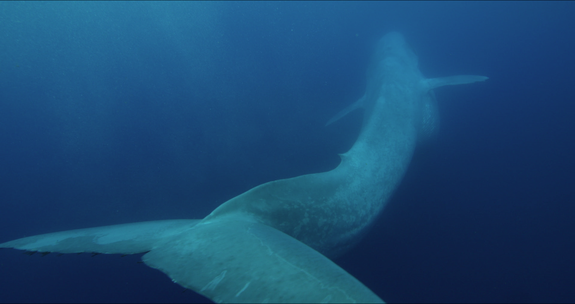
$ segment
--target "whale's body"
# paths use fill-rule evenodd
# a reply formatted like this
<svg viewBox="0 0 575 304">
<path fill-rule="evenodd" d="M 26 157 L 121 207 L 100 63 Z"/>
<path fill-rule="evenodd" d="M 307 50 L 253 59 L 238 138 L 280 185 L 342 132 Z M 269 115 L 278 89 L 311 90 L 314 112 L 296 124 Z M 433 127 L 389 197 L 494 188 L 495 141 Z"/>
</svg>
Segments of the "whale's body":
<svg viewBox="0 0 575 304">
<path fill-rule="evenodd" d="M 400 34 L 393 32 L 384 36 L 379 42 L 369 71 L 366 92 L 361 99 L 337 115 L 328 124 L 357 108 L 365 108 L 364 122 L 358 139 L 349 151 L 343 155 L 340 165 L 331 171 L 269 182 L 256 187 L 224 203 L 203 220 L 175 220 L 147 222 L 83 229 L 34 236 L 3 243 L 0 247 L 33 251 L 70 253 L 81 252 L 116 253 L 129 254 L 147 252 L 143 257 L 145 263 L 166 273 L 174 282 L 200 293 L 217 302 L 382 302 L 380 298 L 329 259 L 343 253 L 354 245 L 382 210 L 405 173 L 417 143 L 434 130 L 437 122 L 434 97 L 431 90 L 442 85 L 470 83 L 487 79 L 481 76 L 460 76 L 432 79 L 424 78 L 418 68 L 417 59 Z"/>
</svg>

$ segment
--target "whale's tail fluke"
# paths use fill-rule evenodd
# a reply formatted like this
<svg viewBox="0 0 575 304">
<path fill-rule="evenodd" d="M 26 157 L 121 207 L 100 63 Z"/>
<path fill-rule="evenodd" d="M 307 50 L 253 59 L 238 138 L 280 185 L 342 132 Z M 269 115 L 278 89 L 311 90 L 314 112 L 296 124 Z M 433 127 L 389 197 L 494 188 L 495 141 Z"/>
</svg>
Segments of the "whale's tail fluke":
<svg viewBox="0 0 575 304">
<path fill-rule="evenodd" d="M 11 248 L 35 252 L 83 253 L 82 252 L 113 254 L 133 254 L 147 252 L 157 246 L 168 238 L 178 235 L 187 230 L 195 226 L 200 220 L 160 220 L 98 227 L 65 231 L 45 234 L 22 238 L 0 244 L 0 248 Z"/>
<path fill-rule="evenodd" d="M 200 293 L 216 302 L 249 303 L 288 303 L 305 301 L 311 303 L 381 303 L 381 299 L 356 279 L 323 255 L 294 238 L 269 226 L 255 222 L 232 220 L 223 220 L 203 223 L 190 230 L 177 241 L 153 250 L 146 254 L 143 259 L 146 264 L 167 274 L 174 282 Z"/>
<path fill-rule="evenodd" d="M 43 253 L 51 252 L 70 253 L 84 252 L 114 254 L 131 254 L 147 252 L 142 258 L 146 264 L 165 273 L 175 282 L 186 288 L 191 289 L 217 302 L 250 303 L 311 302 L 324 303 L 382 303 L 381 299 L 356 279 L 323 255 L 301 242 L 267 225 L 243 220 L 226 220 L 202 222 L 198 220 L 165 220 L 64 231 L 23 238 L 0 244 L 0 248 L 12 248 Z"/>
</svg>

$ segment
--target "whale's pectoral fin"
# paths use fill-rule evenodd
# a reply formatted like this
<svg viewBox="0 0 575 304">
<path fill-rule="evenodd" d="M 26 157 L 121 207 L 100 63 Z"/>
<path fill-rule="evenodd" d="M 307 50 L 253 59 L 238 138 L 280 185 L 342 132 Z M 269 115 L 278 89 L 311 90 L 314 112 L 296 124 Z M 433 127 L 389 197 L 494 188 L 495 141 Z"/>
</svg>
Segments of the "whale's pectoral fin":
<svg viewBox="0 0 575 304">
<path fill-rule="evenodd" d="M 116 225 L 74 230 L 38 235 L 19 239 L 0 244 L 0 248 L 13 248 L 23 250 L 45 252 L 76 253 L 87 252 L 111 254 L 132 254 L 150 251 L 155 246 L 169 238 L 179 234 L 196 225 L 201 220 L 163 220 Z"/>
<path fill-rule="evenodd" d="M 348 114 L 356 109 L 364 107 L 364 101 L 365 97 L 362 97 L 362 98 L 350 105 L 345 108 L 339 112 L 328 121 L 325 125 L 326 126 L 327 126 L 335 122 Z"/>
<path fill-rule="evenodd" d="M 246 302 L 253 303 L 306 302 L 310 303 L 329 302 L 383 302 L 377 296 L 361 283 L 330 260 L 301 242 L 271 227 L 258 223 L 235 219 L 220 219 L 216 221 L 202 222 L 192 229 L 144 255 L 143 260 L 147 265 L 165 272 L 174 282 L 200 293 L 216 302 Z"/>
<path fill-rule="evenodd" d="M 467 84 L 481 81 L 485 81 L 489 78 L 484 76 L 470 75 L 457 75 L 459 76 L 454 76 L 438 78 L 433 78 L 425 79 L 424 84 L 428 90 L 431 90 L 441 86 L 452 85 Z"/>
</svg>

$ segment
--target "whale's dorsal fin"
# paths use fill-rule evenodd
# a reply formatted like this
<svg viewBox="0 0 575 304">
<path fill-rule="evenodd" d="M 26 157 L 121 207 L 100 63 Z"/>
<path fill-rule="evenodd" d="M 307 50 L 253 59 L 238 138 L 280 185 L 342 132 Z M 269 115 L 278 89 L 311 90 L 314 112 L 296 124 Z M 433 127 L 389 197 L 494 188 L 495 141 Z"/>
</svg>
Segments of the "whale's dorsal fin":
<svg viewBox="0 0 575 304">
<path fill-rule="evenodd" d="M 363 108 L 364 104 L 365 96 L 364 96 L 357 101 L 343 109 L 330 119 L 325 125 L 326 126 L 327 126 L 335 122 L 341 118 L 345 116 L 351 112 L 359 108 Z"/>
<path fill-rule="evenodd" d="M 424 86 L 427 90 L 431 90 L 442 86 L 451 85 L 467 84 L 481 81 L 485 81 L 489 78 L 484 76 L 470 75 L 456 75 L 458 76 L 453 76 L 437 78 L 431 78 L 423 80 Z"/>
</svg>

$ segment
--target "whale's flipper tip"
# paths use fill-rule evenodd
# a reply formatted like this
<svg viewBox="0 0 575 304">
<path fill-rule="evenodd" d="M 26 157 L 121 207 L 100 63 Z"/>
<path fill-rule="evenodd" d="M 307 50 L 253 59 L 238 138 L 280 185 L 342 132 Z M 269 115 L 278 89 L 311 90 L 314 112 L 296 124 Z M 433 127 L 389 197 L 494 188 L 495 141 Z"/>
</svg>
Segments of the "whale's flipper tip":
<svg viewBox="0 0 575 304">
<path fill-rule="evenodd" d="M 488 80 L 489 78 L 485 76 L 471 75 L 458 75 L 456 76 L 445 77 L 437 78 L 430 78 L 424 80 L 426 88 L 430 90 L 443 86 L 450 85 L 455 85 L 466 84 Z"/>
<path fill-rule="evenodd" d="M 364 107 L 364 97 L 362 97 L 362 98 L 350 105 L 345 108 L 339 112 L 328 121 L 324 126 L 325 127 L 326 127 L 337 121 L 348 114 L 359 108 L 360 108 Z"/>
</svg>

